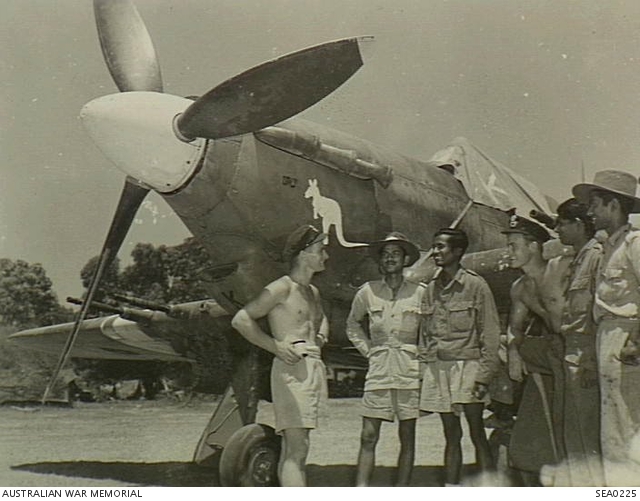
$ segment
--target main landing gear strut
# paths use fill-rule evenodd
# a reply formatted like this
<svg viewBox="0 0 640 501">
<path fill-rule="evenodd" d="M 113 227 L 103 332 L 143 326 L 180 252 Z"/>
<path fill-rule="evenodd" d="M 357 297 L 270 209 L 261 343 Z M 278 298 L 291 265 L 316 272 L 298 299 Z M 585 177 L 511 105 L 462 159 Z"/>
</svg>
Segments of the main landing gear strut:
<svg viewBox="0 0 640 501">
<path fill-rule="evenodd" d="M 277 472 L 281 446 L 281 440 L 272 427 L 255 422 L 259 397 L 257 388 L 260 377 L 261 361 L 257 351 L 253 348 L 248 355 L 240 362 L 232 381 L 213 414 L 198 443 L 193 460 L 198 464 L 205 466 L 218 466 L 220 482 L 222 486 L 247 486 L 266 487 L 279 485 Z"/>
</svg>

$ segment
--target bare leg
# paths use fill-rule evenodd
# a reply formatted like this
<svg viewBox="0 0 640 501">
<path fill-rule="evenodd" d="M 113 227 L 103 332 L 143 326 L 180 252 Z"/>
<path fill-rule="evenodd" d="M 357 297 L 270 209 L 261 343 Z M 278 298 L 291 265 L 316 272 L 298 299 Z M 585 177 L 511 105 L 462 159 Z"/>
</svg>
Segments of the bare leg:
<svg viewBox="0 0 640 501">
<path fill-rule="evenodd" d="M 440 413 L 440 415 L 443 426 L 446 441 L 444 458 L 445 476 L 445 483 L 452 484 L 459 484 L 460 482 L 462 463 L 462 451 L 461 447 L 462 429 L 459 417 L 452 412 L 448 413 Z"/>
<path fill-rule="evenodd" d="M 309 429 L 297 428 L 283 430 L 283 439 L 282 450 L 278 468 L 279 472 L 280 482 L 282 486 L 302 487 L 306 486 L 306 473 L 305 471 L 306 461 L 309 449 Z"/>
<path fill-rule="evenodd" d="M 375 450 L 379 437 L 381 423 L 381 419 L 373 418 L 363 417 L 363 423 L 361 435 L 361 445 L 358 459 L 356 483 L 357 486 L 369 486 L 371 478 L 375 464 Z"/>
<path fill-rule="evenodd" d="M 476 460 L 481 470 L 484 471 L 495 469 L 494 461 L 485 431 L 482 415 L 484 407 L 484 403 L 471 403 L 467 404 L 463 404 L 464 411 L 467 422 L 469 426 L 470 436 L 476 452 Z"/>
<path fill-rule="evenodd" d="M 281 450 L 278 462 L 277 473 L 280 483 L 282 486 L 283 472 L 283 467 L 286 455 L 287 445 L 287 441 L 283 431 L 281 442 Z"/>
<path fill-rule="evenodd" d="M 399 421 L 399 429 L 400 451 L 398 461 L 398 471 L 397 486 L 408 486 L 410 481 L 412 470 L 414 465 L 415 453 L 415 437 L 416 419 L 405 420 Z"/>
</svg>

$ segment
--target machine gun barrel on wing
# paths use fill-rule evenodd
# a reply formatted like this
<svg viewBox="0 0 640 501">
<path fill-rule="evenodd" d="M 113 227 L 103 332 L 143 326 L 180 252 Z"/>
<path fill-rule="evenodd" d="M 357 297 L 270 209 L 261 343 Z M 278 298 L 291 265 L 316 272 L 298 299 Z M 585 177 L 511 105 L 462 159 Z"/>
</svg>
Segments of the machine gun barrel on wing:
<svg viewBox="0 0 640 501">
<path fill-rule="evenodd" d="M 189 317 L 189 312 L 187 309 L 172 305 L 164 304 L 128 295 L 117 293 L 112 293 L 111 296 L 118 301 L 129 304 L 138 308 L 142 308 L 148 310 L 158 311 L 164 313 L 171 318 L 182 319 Z"/>
<path fill-rule="evenodd" d="M 90 308 L 103 313 L 114 314 L 120 315 L 122 318 L 140 323 L 148 323 L 153 319 L 154 311 L 136 309 L 119 306 L 110 305 L 102 302 L 92 301 L 90 307 Z M 67 302 L 81 306 L 84 303 L 81 299 L 72 297 L 67 297 Z"/>
<path fill-rule="evenodd" d="M 120 315 L 123 318 L 137 322 L 148 322 L 156 318 L 158 313 L 163 314 L 172 319 L 183 320 L 194 318 L 206 313 L 214 317 L 226 315 L 226 312 L 219 307 L 214 301 L 208 300 L 204 300 L 174 305 L 164 304 L 132 296 L 116 293 L 111 293 L 110 296 L 120 302 L 133 306 L 133 308 L 126 306 L 116 305 L 93 301 L 90 307 L 96 310 L 104 313 Z M 67 301 L 73 304 L 82 305 L 83 301 L 77 298 L 68 297 Z"/>
<path fill-rule="evenodd" d="M 172 309 L 170 305 L 163 304 L 141 298 L 136 297 L 123 294 L 116 293 L 112 293 L 111 296 L 118 301 L 124 302 L 132 305 L 141 308 L 159 311 L 169 314 Z"/>
</svg>

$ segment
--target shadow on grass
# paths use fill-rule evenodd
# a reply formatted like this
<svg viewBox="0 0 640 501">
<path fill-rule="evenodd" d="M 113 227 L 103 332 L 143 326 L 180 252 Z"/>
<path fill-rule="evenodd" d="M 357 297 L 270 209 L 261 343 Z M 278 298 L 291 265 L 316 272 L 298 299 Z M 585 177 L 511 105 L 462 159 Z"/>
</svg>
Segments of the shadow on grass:
<svg viewBox="0 0 640 501">
<path fill-rule="evenodd" d="M 143 463 L 125 462 L 69 461 L 67 462 L 45 462 L 12 466 L 13 470 L 80 478 L 107 479 L 145 486 L 190 487 L 211 487 L 220 486 L 216 468 L 204 467 L 192 463 L 178 462 Z M 331 465 L 325 466 L 310 464 L 307 468 L 308 485 L 318 487 L 347 487 L 354 485 L 355 475 L 355 465 Z M 437 466 L 416 466 L 412 476 L 411 486 L 432 487 L 441 486 L 442 467 Z M 372 486 L 393 486 L 396 468 L 379 466 L 375 469 Z M 474 466 L 465 465 L 463 474 L 473 474 L 476 470 Z"/>
<path fill-rule="evenodd" d="M 307 477 L 310 486 L 327 487 L 333 486 L 338 487 L 348 487 L 354 485 L 356 476 L 356 469 L 355 465 L 334 465 L 322 466 L 310 464 L 307 468 Z M 411 486 L 429 486 L 434 487 L 441 486 L 442 467 L 436 466 L 417 466 L 413 469 Z M 371 485 L 375 487 L 385 487 L 394 485 L 397 471 L 396 467 L 381 466 L 377 466 L 374 471 Z"/>
<path fill-rule="evenodd" d="M 194 463 L 174 462 L 146 463 L 124 462 L 72 461 L 64 462 L 47 462 L 27 464 L 12 466 L 13 470 L 23 471 L 41 474 L 51 474 L 69 477 L 99 479 L 109 479 L 127 483 L 145 486 L 169 486 L 176 487 L 219 486 L 217 471 L 199 466 Z"/>
</svg>

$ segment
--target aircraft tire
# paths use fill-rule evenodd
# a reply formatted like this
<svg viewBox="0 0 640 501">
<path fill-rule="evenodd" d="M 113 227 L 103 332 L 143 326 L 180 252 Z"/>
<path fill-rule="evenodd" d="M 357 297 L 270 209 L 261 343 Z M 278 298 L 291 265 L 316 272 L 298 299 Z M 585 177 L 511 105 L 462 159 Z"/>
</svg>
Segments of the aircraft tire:
<svg viewBox="0 0 640 501">
<path fill-rule="evenodd" d="M 275 433 L 274 429 L 267 425 L 252 423 L 239 429 L 230 437 L 221 454 L 219 467 L 220 481 L 221 485 L 227 487 L 235 486 L 258 487 L 279 486 L 277 470 L 280 453 L 281 439 Z"/>
</svg>

